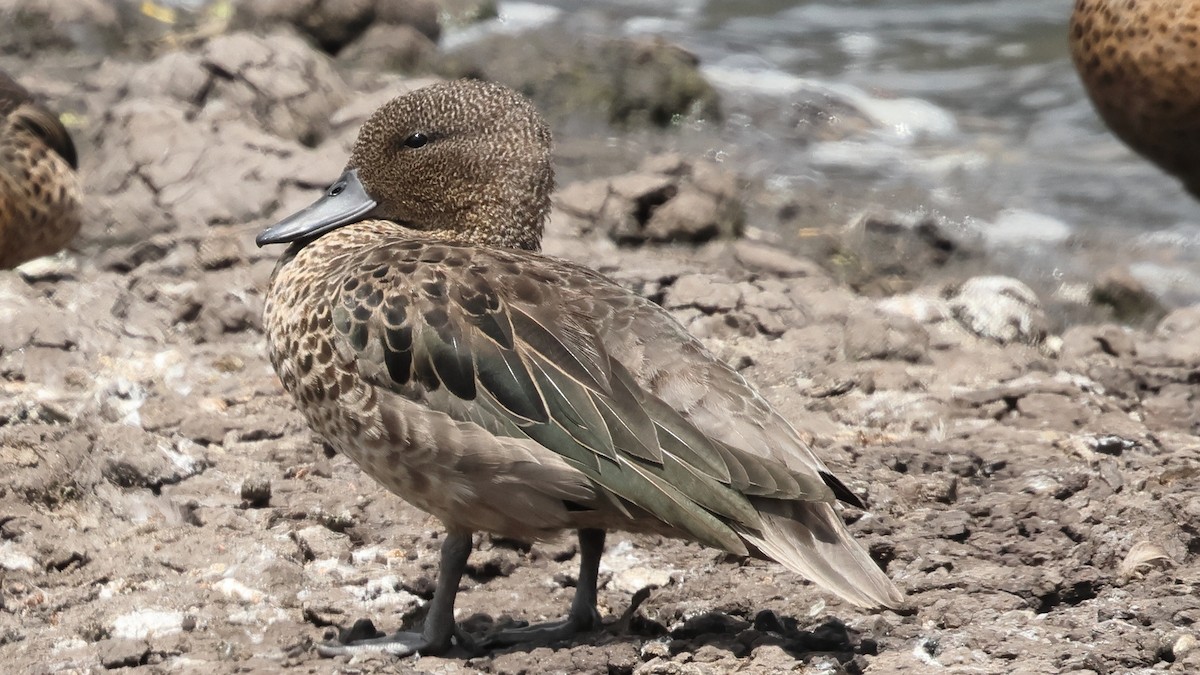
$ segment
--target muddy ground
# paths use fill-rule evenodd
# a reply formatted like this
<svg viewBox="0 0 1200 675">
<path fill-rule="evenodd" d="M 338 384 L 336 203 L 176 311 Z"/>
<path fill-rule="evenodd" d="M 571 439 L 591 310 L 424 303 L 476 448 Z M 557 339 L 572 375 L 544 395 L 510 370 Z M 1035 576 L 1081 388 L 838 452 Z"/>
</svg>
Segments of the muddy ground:
<svg viewBox="0 0 1200 675">
<path fill-rule="evenodd" d="M 986 312 L 1015 297 L 1011 288 L 954 296 L 953 286 L 917 284 L 911 294 L 885 299 L 858 295 L 822 264 L 780 248 L 755 223 L 753 202 L 729 226 L 704 222 L 704 204 L 724 204 L 736 167 L 715 170 L 698 157 L 657 157 L 615 182 L 575 185 L 549 225 L 547 252 L 586 262 L 659 300 L 758 385 L 869 505 L 869 512 L 844 512 L 854 531 L 910 597 L 911 612 L 867 612 L 850 607 L 769 563 L 737 559 L 698 546 L 651 537 L 611 534 L 602 570 L 601 613 L 616 621 L 641 587 L 659 585 L 625 628 L 546 647 L 412 659 L 322 660 L 312 646 L 364 615 L 386 631 L 418 623 L 436 572 L 439 523 L 382 490 L 345 458 L 326 451 L 295 412 L 265 358 L 260 309 L 277 250 L 256 250 L 252 237 L 262 226 L 306 203 L 339 171 L 357 126 L 376 105 L 416 83 L 396 75 L 346 70 L 291 33 L 260 31 L 191 39 L 183 48 L 101 59 L 66 50 L 37 58 L 11 51 L 0 64 L 66 111 L 81 152 L 90 221 L 71 252 L 0 275 L 0 652 L 4 672 L 320 673 L 385 672 L 591 673 L 1198 672 L 1200 657 L 1200 307 L 1177 309 L 1143 328 L 1066 321 L 1019 301 L 990 323 Z M 459 594 L 460 617 L 480 631 L 499 621 L 558 618 L 569 605 L 577 560 L 573 542 L 534 546 L 482 536 Z M 691 200 L 668 213 L 686 231 L 726 237 L 695 245 L 644 243 L 596 224 L 615 217 L 619 228 L 663 205 L 645 197 L 655 180 Z M 559 135 L 564 155 L 582 147 Z M 671 229 L 665 215 L 648 230 Z"/>
</svg>

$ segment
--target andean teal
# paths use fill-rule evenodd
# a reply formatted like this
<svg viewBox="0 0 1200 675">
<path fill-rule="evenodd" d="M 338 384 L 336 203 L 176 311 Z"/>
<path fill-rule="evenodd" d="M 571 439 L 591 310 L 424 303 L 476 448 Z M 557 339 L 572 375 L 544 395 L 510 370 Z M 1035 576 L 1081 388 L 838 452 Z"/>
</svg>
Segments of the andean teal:
<svg viewBox="0 0 1200 675">
<path fill-rule="evenodd" d="M 1109 128 L 1130 147 L 1182 181 L 1191 194 L 1200 198 L 1200 2 L 1191 0 L 1076 0 L 1068 31 L 1071 55 L 1093 104 Z"/>
<path fill-rule="evenodd" d="M 596 604 L 597 573 L 606 529 L 660 533 L 740 554 L 770 558 L 857 606 L 899 607 L 904 596 L 849 533 L 835 510 L 835 500 L 862 505 L 809 448 L 797 433 L 741 375 L 717 359 L 663 309 L 586 267 L 537 253 L 553 187 L 549 130 L 529 101 L 500 85 L 463 81 L 433 85 L 389 101 L 363 125 L 345 172 L 316 203 L 259 234 L 258 244 L 291 243 L 276 268 L 264 308 L 271 363 L 315 431 L 392 491 L 446 525 L 439 578 L 422 631 L 376 638 L 369 624 L 362 639 L 320 648 L 326 654 L 377 648 L 399 654 L 444 652 L 453 642 L 455 594 L 471 548 L 471 532 L 486 531 L 523 540 L 547 540 L 566 528 L 579 530 L 581 572 L 570 614 L 563 622 L 499 633 L 492 643 L 562 638 L 600 625 Z"/>
<path fill-rule="evenodd" d="M 0 269 L 9 269 L 34 258 L 54 253 L 70 242 L 78 232 L 82 223 L 80 209 L 81 191 L 75 171 L 77 162 L 75 147 L 68 133 L 56 115 L 35 101 L 26 89 L 0 70 Z"/>
</svg>

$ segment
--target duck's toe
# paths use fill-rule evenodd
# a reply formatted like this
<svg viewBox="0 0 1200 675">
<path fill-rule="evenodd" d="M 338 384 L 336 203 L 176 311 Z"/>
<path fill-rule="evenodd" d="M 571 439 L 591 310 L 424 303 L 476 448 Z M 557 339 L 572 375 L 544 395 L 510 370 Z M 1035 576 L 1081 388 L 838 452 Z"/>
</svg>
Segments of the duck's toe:
<svg viewBox="0 0 1200 675">
<path fill-rule="evenodd" d="M 490 634 L 483 639 L 483 647 L 493 648 L 527 644 L 549 644 L 569 640 L 579 634 L 589 632 L 603 626 L 599 615 L 593 608 L 591 616 L 580 616 L 570 615 L 563 619 L 556 621 L 502 629 Z"/>
<path fill-rule="evenodd" d="M 317 645 L 317 653 L 323 657 L 354 656 L 385 653 L 398 657 L 413 655 L 439 655 L 448 651 L 451 645 L 449 640 L 432 639 L 423 633 L 402 631 L 386 635 L 377 630 L 369 619 L 360 619 L 350 629 L 343 631 L 336 641 L 325 642 Z M 465 637 L 456 630 L 455 635 L 461 640 Z M 474 647 L 472 641 L 468 649 Z"/>
</svg>

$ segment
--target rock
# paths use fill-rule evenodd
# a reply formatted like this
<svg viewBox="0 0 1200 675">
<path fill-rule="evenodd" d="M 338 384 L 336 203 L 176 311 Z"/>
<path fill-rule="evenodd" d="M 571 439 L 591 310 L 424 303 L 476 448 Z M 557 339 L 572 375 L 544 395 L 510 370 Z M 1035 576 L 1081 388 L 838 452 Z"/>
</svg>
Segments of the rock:
<svg viewBox="0 0 1200 675">
<path fill-rule="evenodd" d="M 261 329 L 262 296 L 250 295 L 220 279 L 207 279 L 190 290 L 180 305 L 186 312 L 178 319 L 185 323 L 194 323 L 194 335 L 201 341 L 219 341 L 229 334 Z"/>
<path fill-rule="evenodd" d="M 446 78 L 472 77 L 500 82 L 527 94 L 552 122 L 577 115 L 600 116 L 611 125 L 627 127 L 649 125 L 664 127 L 677 124 L 685 118 L 720 119 L 718 95 L 700 72 L 696 57 L 682 48 L 660 40 L 640 38 L 602 38 L 579 35 L 565 41 L 560 30 L 553 25 L 540 31 L 518 35 L 494 34 L 442 56 L 435 70 Z"/>
<path fill-rule="evenodd" d="M 1128 323 L 1143 321 L 1152 321 L 1165 314 L 1165 309 L 1156 297 L 1137 279 L 1126 268 L 1116 267 L 1108 270 L 1099 276 L 1091 290 L 1090 297 L 1093 303 L 1109 308 L 1116 320 Z"/>
<path fill-rule="evenodd" d="M 72 50 L 109 52 L 120 45 L 122 28 L 116 4 L 102 0 L 6 0 L 0 7 L 0 20 L 7 29 L 0 31 L 0 53 L 15 54 L 31 57 L 47 51 Z"/>
<path fill-rule="evenodd" d="M 875 306 L 882 312 L 906 317 L 921 324 L 928 324 L 937 323 L 951 318 L 952 312 L 949 304 L 945 299 L 932 295 L 917 293 L 908 293 L 879 300 Z"/>
<path fill-rule="evenodd" d="M 1154 331 L 1154 338 L 1166 341 L 1181 342 L 1194 345 L 1200 344 L 1200 305 L 1173 310 L 1159 322 Z"/>
<path fill-rule="evenodd" d="M 1072 326 L 1063 333 L 1060 357 L 1065 360 L 1086 358 L 1097 355 L 1105 355 L 1118 358 L 1136 357 L 1137 349 L 1135 338 L 1127 328 L 1113 324 L 1106 324 L 1098 326 Z"/>
<path fill-rule="evenodd" d="M 556 206 L 582 222 L 581 231 L 603 231 L 617 243 L 634 244 L 648 241 L 697 243 L 718 237 L 737 237 L 741 232 L 745 216 L 737 188 L 737 177 L 706 160 L 686 160 L 675 155 L 665 155 L 645 164 L 637 171 L 605 179 L 571 184 L 556 198 Z"/>
<path fill-rule="evenodd" d="M 327 53 L 337 54 L 360 38 L 364 33 L 377 26 L 407 26 L 420 33 L 427 41 L 435 42 L 440 38 L 441 28 L 438 18 L 438 4 L 433 0 L 314 0 L 263 0 L 250 3 L 239 3 L 234 25 L 241 28 L 253 30 L 261 26 L 281 23 L 290 25 L 311 38 Z"/>
<path fill-rule="evenodd" d="M 662 588 L 668 586 L 673 580 L 672 571 L 640 565 L 636 565 L 614 573 L 611 582 L 611 586 L 621 591 L 633 594 L 645 588 Z"/>
<path fill-rule="evenodd" d="M 1047 318 L 1039 300 L 1033 290 L 1016 279 L 998 276 L 973 277 L 962 284 L 950 300 L 950 307 L 956 319 L 969 331 L 981 337 L 993 340 L 1001 344 L 1017 342 L 1033 345 L 1039 344 L 1047 334 Z"/>
<path fill-rule="evenodd" d="M 143 665 L 150 650 L 149 645 L 143 640 L 115 639 L 107 639 L 99 642 L 93 647 L 100 663 L 105 669 L 132 668 Z"/>
<path fill-rule="evenodd" d="M 844 329 L 842 348 L 846 358 L 855 361 L 872 359 L 891 360 L 901 360 L 915 363 L 926 359 L 929 342 L 929 334 L 921 325 L 906 317 L 869 311 L 856 313 L 850 317 Z"/>
<path fill-rule="evenodd" d="M 868 296 L 889 295 L 908 292 L 920 281 L 935 271 L 954 263 L 962 264 L 978 255 L 977 249 L 963 237 L 953 232 L 931 217 L 886 216 L 867 212 L 857 217 L 839 232 L 821 237 L 812 238 L 813 255 L 831 273 L 859 292 Z"/>
<path fill-rule="evenodd" d="M 878 127 L 878 122 L 850 101 L 828 90 L 815 88 L 806 88 L 792 98 L 784 114 L 784 122 L 799 140 L 806 142 L 847 140 Z"/>
<path fill-rule="evenodd" d="M 240 116 L 242 110 L 251 110 L 263 129 L 282 137 L 315 146 L 328 130 L 328 121 L 334 112 L 346 102 L 350 93 L 327 57 L 313 50 L 296 37 L 284 33 L 261 36 L 244 33 L 235 33 L 218 37 L 207 44 L 202 55 L 204 66 L 213 72 L 212 88 L 202 103 L 208 118 L 219 121 Z"/>
<path fill-rule="evenodd" d="M 131 97 L 164 97 L 199 106 L 203 105 L 205 92 L 211 85 L 214 74 L 205 64 L 201 54 L 188 51 L 173 51 L 165 54 L 135 70 L 128 83 L 128 92 Z"/>
<path fill-rule="evenodd" d="M 1194 368 L 1200 365 L 1200 348 L 1195 347 L 1200 339 L 1200 305 L 1175 310 L 1161 320 L 1152 335 L 1152 339 L 1142 342 L 1138 349 L 1138 362 L 1150 366 L 1165 368 Z M 1181 373 L 1179 377 L 1188 377 Z"/>
<path fill-rule="evenodd" d="M 645 237 L 653 241 L 661 241 L 700 242 L 708 240 L 720 234 L 720 223 L 717 203 L 715 199 L 697 190 L 692 189 L 681 192 L 653 211 L 643 230 Z"/>
<path fill-rule="evenodd" d="M 1195 653 L 1200 647 L 1200 642 L 1194 634 L 1183 634 L 1173 644 L 1171 648 L 1172 654 L 1175 658 L 1180 660 L 1184 659 L 1187 655 Z"/>
<path fill-rule="evenodd" d="M 596 218 L 601 211 L 611 192 L 610 181 L 602 179 L 599 180 L 580 181 L 569 184 L 557 192 L 554 196 L 555 206 L 574 216 L 590 219 Z"/>
<path fill-rule="evenodd" d="M 412 26 L 375 23 L 363 35 L 338 54 L 338 60 L 364 70 L 379 71 L 413 72 L 431 61 L 436 54 L 436 44 L 426 36 Z"/>
<path fill-rule="evenodd" d="M 723 282 L 713 276 L 700 274 L 688 274 L 680 277 L 668 288 L 664 304 L 669 310 L 685 307 L 696 307 L 708 314 L 731 311 L 736 308 L 741 300 L 741 293 L 736 285 Z"/>
<path fill-rule="evenodd" d="M 230 268 L 241 262 L 246 258 L 245 237 L 243 233 L 212 228 L 200 243 L 196 255 L 196 262 L 203 270 L 216 270 Z"/>
<path fill-rule="evenodd" d="M 114 621 L 110 633 L 115 640 L 122 641 L 140 641 L 150 638 L 157 638 L 181 632 L 185 617 L 182 612 L 148 609 L 142 609 L 118 616 Z"/>
<path fill-rule="evenodd" d="M 254 3 L 244 3 L 248 12 L 257 22 L 285 21 L 309 36 L 326 52 L 335 54 L 352 41 L 370 24 L 374 0 L 349 0 L 334 2 L 320 0 L 315 3 L 308 0 L 273 0 L 268 2 Z"/>
<path fill-rule="evenodd" d="M 498 18 L 498 9 L 496 0 L 437 0 L 441 16 L 448 26 L 464 26 L 492 19 Z"/>
<path fill-rule="evenodd" d="M 83 248 L 100 250 L 108 268 L 126 272 L 185 249 L 187 240 L 204 238 L 207 226 L 215 224 L 242 224 L 264 218 L 273 208 L 281 185 L 295 180 L 282 160 L 291 157 L 309 157 L 305 148 L 233 119 L 221 124 L 193 119 L 185 105 L 171 101 L 140 98 L 118 104 L 110 113 L 98 152 L 103 157 L 89 186 L 97 206 L 93 227 L 86 228 L 79 241 Z M 224 250 L 207 261 L 220 268 L 246 244 L 224 240 Z M 155 237 L 173 231 L 178 227 L 186 228 L 184 236 Z M 238 234 L 215 232 L 211 236 L 227 235 L 237 240 Z M 223 148 L 221 153 L 210 152 L 217 145 Z"/>
<path fill-rule="evenodd" d="M 196 410 L 184 418 L 178 429 L 178 433 L 187 439 L 203 445 L 220 444 L 231 430 L 241 426 L 226 415 L 220 413 Z"/>
<path fill-rule="evenodd" d="M 213 38 L 201 51 L 168 53 L 138 69 L 132 79 L 131 92 L 141 97 L 165 96 L 187 104 L 198 119 L 222 125 L 232 121 L 252 123 L 277 136 L 315 146 L 328 132 L 330 117 L 349 99 L 349 91 L 327 56 L 313 49 L 293 34 L 277 33 L 264 36 L 247 33 L 233 33 Z"/>
<path fill-rule="evenodd" d="M 1119 565 L 1119 574 L 1127 580 L 1141 574 L 1150 569 L 1157 568 L 1168 568 L 1176 563 L 1167 552 L 1160 546 L 1150 541 L 1143 540 L 1134 544 Z"/>
<path fill-rule="evenodd" d="M 69 337 L 73 321 L 71 315 L 37 297 L 33 290 L 15 275 L 0 278 L 0 316 L 6 317 L 5 324 L 0 332 L 0 354 L 11 353 L 32 344 L 47 344 L 64 345 L 70 341 Z"/>
<path fill-rule="evenodd" d="M 292 536 L 299 547 L 305 560 L 311 562 L 348 557 L 351 549 L 351 543 L 348 535 L 338 532 L 334 532 L 323 526 L 313 525 L 294 532 Z"/>
<path fill-rule="evenodd" d="M 710 118 L 720 118 L 716 93 L 699 71 L 699 60 L 692 54 L 679 46 L 657 39 L 636 39 L 610 45 L 607 55 L 615 60 L 622 75 L 616 82 L 616 94 L 611 105 L 609 115 L 611 121 L 624 125 L 649 122 L 660 127 L 676 124 L 680 118 L 691 116 Z"/>
<path fill-rule="evenodd" d="M 263 477 L 257 477 L 244 480 L 239 491 L 242 502 L 244 508 L 264 508 L 269 506 L 272 493 L 271 482 L 269 478 Z"/>
<path fill-rule="evenodd" d="M 748 268 L 781 277 L 812 276 L 817 270 L 815 264 L 807 259 L 794 256 L 778 248 L 760 243 L 747 241 L 736 241 L 734 245 L 734 254 L 737 260 Z"/>
<path fill-rule="evenodd" d="M 1090 419 L 1091 415 L 1086 408 L 1078 403 L 1076 397 L 1052 393 L 1034 392 L 1020 398 L 1017 402 L 1017 409 L 1021 414 L 1021 420 L 1024 424 L 1037 427 L 1059 429 L 1066 428 L 1070 429 L 1081 426 Z"/>
<path fill-rule="evenodd" d="M 435 43 L 440 39 L 441 33 L 439 14 L 442 9 L 443 0 L 375 0 L 375 20 L 377 24 L 410 26 L 419 32 L 430 41 Z"/>
<path fill-rule="evenodd" d="M 512 575 L 517 569 L 520 562 L 520 558 L 517 552 L 510 549 L 500 548 L 493 548 L 486 551 L 481 551 L 472 556 L 467 566 L 466 571 L 468 575 L 477 580 L 484 581 L 498 577 L 507 577 Z"/>
<path fill-rule="evenodd" d="M 122 488 L 143 488 L 158 490 L 164 485 L 175 484 L 204 470 L 208 464 L 201 458 L 194 456 L 189 452 L 181 451 L 181 447 L 142 429 L 126 424 L 108 424 L 101 426 L 96 435 L 95 446 L 97 455 L 103 458 L 101 469 L 102 475 L 110 482 Z"/>
</svg>

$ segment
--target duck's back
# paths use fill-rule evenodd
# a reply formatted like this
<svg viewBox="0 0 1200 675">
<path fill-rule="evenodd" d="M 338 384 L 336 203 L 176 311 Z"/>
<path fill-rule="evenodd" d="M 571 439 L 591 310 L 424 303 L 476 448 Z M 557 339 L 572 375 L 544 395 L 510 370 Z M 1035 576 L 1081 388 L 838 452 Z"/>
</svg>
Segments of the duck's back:
<svg viewBox="0 0 1200 675">
<path fill-rule="evenodd" d="M 0 269 L 10 268 L 28 260 L 55 252 L 67 244 L 79 231 L 81 224 L 80 202 L 81 192 L 75 172 L 76 151 L 69 134 L 55 115 L 32 99 L 26 90 L 0 71 Z"/>
</svg>

